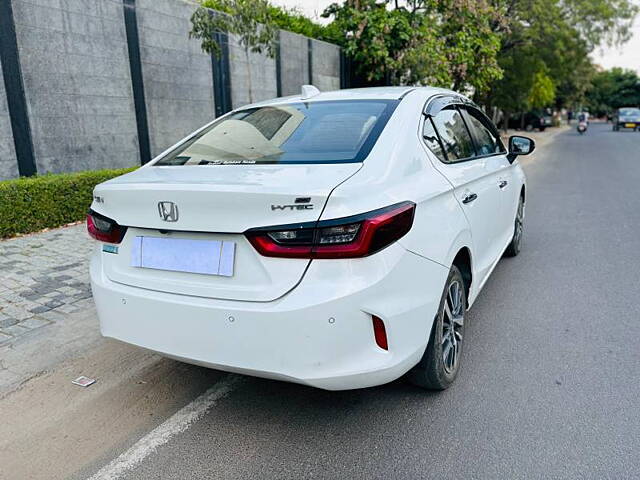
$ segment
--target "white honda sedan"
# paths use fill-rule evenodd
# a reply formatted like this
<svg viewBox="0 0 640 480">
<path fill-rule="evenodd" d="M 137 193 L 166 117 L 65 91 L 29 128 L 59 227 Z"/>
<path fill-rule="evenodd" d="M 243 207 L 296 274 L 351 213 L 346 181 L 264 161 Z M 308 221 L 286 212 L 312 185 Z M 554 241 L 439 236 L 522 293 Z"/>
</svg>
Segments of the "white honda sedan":
<svg viewBox="0 0 640 480">
<path fill-rule="evenodd" d="M 415 384 L 432 389 L 446 389 L 460 370 L 466 314 L 502 255 L 515 256 L 520 250 L 526 197 L 525 178 L 517 157 L 534 151 L 533 140 L 511 136 L 507 151 L 494 125 L 470 100 L 452 91 L 432 88 L 389 87 L 323 92 L 306 85 L 301 95 L 272 100 L 237 109 L 203 127 L 138 170 L 97 185 L 87 223 L 89 234 L 97 240 L 91 263 L 91 281 L 102 334 L 183 361 L 227 371 L 295 382 L 331 390 L 353 389 L 383 384 L 406 374 Z"/>
</svg>

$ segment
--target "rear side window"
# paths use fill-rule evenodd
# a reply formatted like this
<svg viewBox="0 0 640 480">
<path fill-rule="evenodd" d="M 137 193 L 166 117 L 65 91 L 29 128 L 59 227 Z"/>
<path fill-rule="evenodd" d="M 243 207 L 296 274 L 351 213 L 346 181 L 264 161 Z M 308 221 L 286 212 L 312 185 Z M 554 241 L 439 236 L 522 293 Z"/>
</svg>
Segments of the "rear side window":
<svg viewBox="0 0 640 480">
<path fill-rule="evenodd" d="M 465 110 L 465 119 L 470 130 L 476 142 L 476 148 L 478 156 L 500 153 L 504 151 L 502 144 L 497 135 L 492 132 L 485 123 L 485 122 L 489 121 L 482 118 L 482 114 L 473 109 L 469 108 Z"/>
<path fill-rule="evenodd" d="M 237 111 L 215 123 L 154 164 L 158 166 L 292 163 L 340 163 L 361 162 L 369 153 L 397 105 L 397 100 L 347 100 L 339 101 L 296 103 L 253 108 Z"/>
<path fill-rule="evenodd" d="M 424 122 L 423 129 L 423 138 L 425 142 L 431 151 L 437 156 L 439 160 L 443 162 L 447 162 L 447 159 L 441 144 L 437 133 L 433 125 L 431 117 L 427 117 Z"/>
<path fill-rule="evenodd" d="M 447 108 L 439 112 L 433 119 L 433 123 L 440 137 L 448 162 L 455 162 L 455 161 L 472 157 L 476 154 L 472 140 L 462 117 L 456 108 Z"/>
</svg>

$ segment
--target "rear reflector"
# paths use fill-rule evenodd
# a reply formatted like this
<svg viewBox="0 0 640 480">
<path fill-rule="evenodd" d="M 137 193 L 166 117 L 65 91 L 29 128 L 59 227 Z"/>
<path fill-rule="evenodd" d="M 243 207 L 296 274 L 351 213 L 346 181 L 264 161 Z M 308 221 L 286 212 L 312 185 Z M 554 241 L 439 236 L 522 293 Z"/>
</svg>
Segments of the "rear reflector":
<svg viewBox="0 0 640 480">
<path fill-rule="evenodd" d="M 304 258 L 316 258 L 320 259 L 365 257 L 383 249 L 402 237 L 411 229 L 415 211 L 415 203 L 407 201 L 365 213 L 360 215 L 316 222 L 251 229 L 245 232 L 247 238 L 260 254 L 271 257 Z"/>
<path fill-rule="evenodd" d="M 119 225 L 113 220 L 98 213 L 90 210 L 87 216 L 87 230 L 90 236 L 95 239 L 106 243 L 119 244 L 123 239 L 127 229 L 127 227 L 123 227 Z"/>
<path fill-rule="evenodd" d="M 373 327 L 375 340 L 377 345 L 384 350 L 388 350 L 388 345 L 386 331 L 384 323 L 380 318 L 376 316 L 372 316 Z"/>
</svg>

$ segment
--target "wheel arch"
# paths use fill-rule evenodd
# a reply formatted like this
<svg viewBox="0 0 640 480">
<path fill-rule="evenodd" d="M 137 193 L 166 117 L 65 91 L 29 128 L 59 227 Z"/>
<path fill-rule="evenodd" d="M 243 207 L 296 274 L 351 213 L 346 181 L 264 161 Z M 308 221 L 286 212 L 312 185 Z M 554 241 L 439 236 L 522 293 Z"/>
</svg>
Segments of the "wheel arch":
<svg viewBox="0 0 640 480">
<path fill-rule="evenodd" d="M 465 294 L 467 305 L 468 307 L 469 302 L 471 287 L 473 280 L 472 258 L 470 249 L 467 246 L 460 248 L 453 259 L 452 264 L 456 266 L 461 272 L 465 288 Z"/>
</svg>

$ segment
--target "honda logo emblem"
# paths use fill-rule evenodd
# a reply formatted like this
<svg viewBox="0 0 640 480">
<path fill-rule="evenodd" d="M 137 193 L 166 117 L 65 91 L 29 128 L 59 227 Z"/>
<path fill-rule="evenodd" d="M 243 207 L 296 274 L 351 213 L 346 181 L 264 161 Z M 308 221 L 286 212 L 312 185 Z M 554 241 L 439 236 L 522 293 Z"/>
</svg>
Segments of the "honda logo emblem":
<svg viewBox="0 0 640 480">
<path fill-rule="evenodd" d="M 162 201 L 158 203 L 158 209 L 160 217 L 163 221 L 170 222 L 175 222 L 178 220 L 179 216 L 178 208 L 176 204 L 172 202 L 168 201 Z"/>
</svg>

